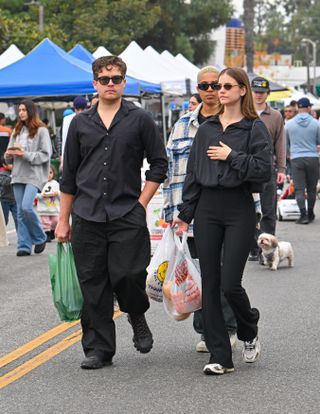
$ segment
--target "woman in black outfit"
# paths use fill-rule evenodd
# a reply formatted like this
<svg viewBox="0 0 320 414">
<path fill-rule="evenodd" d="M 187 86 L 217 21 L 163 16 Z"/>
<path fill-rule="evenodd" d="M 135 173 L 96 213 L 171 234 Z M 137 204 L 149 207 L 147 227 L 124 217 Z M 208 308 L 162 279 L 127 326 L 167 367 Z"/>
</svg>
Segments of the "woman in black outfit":
<svg viewBox="0 0 320 414">
<path fill-rule="evenodd" d="M 220 105 L 216 115 L 200 126 L 194 141 L 189 158 L 186 178 L 183 191 L 183 204 L 179 207 L 180 213 L 174 224 L 178 224 L 178 232 L 186 231 L 190 222 L 194 217 L 194 235 L 200 261 L 202 282 L 204 330 L 206 343 L 211 355 L 209 362 L 204 368 L 205 374 L 221 374 L 234 371 L 230 341 L 221 310 L 220 291 L 221 287 L 234 312 L 238 327 L 238 339 L 244 341 L 243 358 L 245 362 L 255 362 L 260 352 L 260 343 L 257 335 L 258 329 L 259 311 L 251 306 L 247 295 L 241 284 L 243 272 L 254 235 L 256 218 L 252 192 L 262 191 L 262 184 L 271 178 L 271 141 L 266 127 L 255 112 L 248 77 L 241 68 L 227 68 L 220 73 L 218 82 L 215 87 L 218 91 Z"/>
</svg>

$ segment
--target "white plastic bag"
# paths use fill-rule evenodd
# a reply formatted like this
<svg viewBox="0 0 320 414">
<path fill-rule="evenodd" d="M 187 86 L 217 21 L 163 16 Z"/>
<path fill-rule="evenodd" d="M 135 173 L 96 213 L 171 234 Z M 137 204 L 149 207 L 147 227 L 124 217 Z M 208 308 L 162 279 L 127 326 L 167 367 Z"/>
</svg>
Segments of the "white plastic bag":
<svg viewBox="0 0 320 414">
<path fill-rule="evenodd" d="M 147 269 L 146 292 L 150 298 L 158 302 L 162 302 L 163 298 L 162 290 L 162 286 L 166 276 L 167 272 L 173 265 L 175 259 L 176 251 L 176 245 L 174 240 L 173 231 L 171 227 L 167 227 L 164 233 L 162 238 L 157 247 L 149 265 Z"/>
<path fill-rule="evenodd" d="M 182 242 L 177 235 L 174 235 L 174 239 L 177 250 L 176 257 L 173 267 L 167 273 L 163 286 L 163 301 L 167 313 L 177 320 L 181 320 L 185 319 L 193 312 L 202 308 L 201 285 L 201 278 L 200 273 L 191 257 L 187 243 L 187 233 L 183 233 Z"/>
</svg>

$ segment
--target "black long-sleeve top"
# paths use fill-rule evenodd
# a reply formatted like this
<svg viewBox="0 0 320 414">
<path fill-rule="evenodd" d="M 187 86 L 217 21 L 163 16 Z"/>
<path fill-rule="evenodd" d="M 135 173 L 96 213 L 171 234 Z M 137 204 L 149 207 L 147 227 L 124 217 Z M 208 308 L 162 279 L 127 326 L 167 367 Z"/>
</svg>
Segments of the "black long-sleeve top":
<svg viewBox="0 0 320 414">
<path fill-rule="evenodd" d="M 213 116 L 200 126 L 194 140 L 188 161 L 186 178 L 184 184 L 182 198 L 183 202 L 178 208 L 180 212 L 179 218 L 185 222 L 190 223 L 194 217 L 194 213 L 202 188 L 232 188 L 242 186 L 248 187 L 249 191 L 262 192 L 262 184 L 270 180 L 272 168 L 272 148 L 270 135 L 264 123 L 260 119 L 252 120 L 244 118 L 239 122 L 229 125 L 224 131 L 218 116 Z M 229 146 L 232 150 L 226 160 L 211 160 L 207 154 L 208 146 L 220 146 L 219 141 Z"/>
<path fill-rule="evenodd" d="M 141 166 L 145 155 L 151 167 L 146 173 L 146 180 L 159 183 L 163 182 L 166 177 L 167 167 L 167 159 L 164 144 L 161 139 L 158 128 L 149 114 L 132 103 L 123 99 L 121 105 L 108 130 L 104 125 L 97 111 L 97 106 L 93 106 L 90 110 L 85 111 L 74 117 L 70 125 L 66 142 L 64 157 L 62 178 L 60 182 L 60 191 L 74 195 L 73 212 L 86 220 L 98 222 L 104 222 L 122 217 L 132 209 L 136 204 L 141 192 Z"/>
</svg>

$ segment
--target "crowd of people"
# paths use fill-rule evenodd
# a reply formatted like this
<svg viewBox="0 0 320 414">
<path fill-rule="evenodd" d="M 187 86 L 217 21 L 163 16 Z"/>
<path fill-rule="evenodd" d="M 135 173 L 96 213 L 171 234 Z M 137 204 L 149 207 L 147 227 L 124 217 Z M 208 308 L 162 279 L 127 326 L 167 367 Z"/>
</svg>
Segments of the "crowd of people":
<svg viewBox="0 0 320 414">
<path fill-rule="evenodd" d="M 201 336 L 195 350 L 209 353 L 209 360 L 202 370 L 206 375 L 220 375 L 234 371 L 232 352 L 237 338 L 243 342 L 242 360 L 247 363 L 254 363 L 260 355 L 261 349 L 258 326 L 261 313 L 251 303 L 242 284 L 243 271 L 247 260 L 259 260 L 260 252 L 255 240 L 259 231 L 276 234 L 277 187 L 285 185 L 288 174 L 292 180 L 300 213 L 298 224 L 308 224 L 315 219 L 314 209 L 319 170 L 320 123 L 312 115 L 312 104 L 305 97 L 285 108 L 283 114 L 269 106 L 267 101 L 270 91 L 269 81 L 261 76 L 250 81 L 243 68 L 227 68 L 219 72 L 214 66 L 207 66 L 198 71 L 197 92 L 190 97 L 188 111 L 175 123 L 165 148 L 157 126 L 150 114 L 122 97 L 126 82 L 126 63 L 117 56 L 99 57 L 93 64 L 93 85 L 99 97 L 88 110 L 85 98 L 77 97 L 74 102 L 75 112 L 65 116 L 62 127 L 61 178 L 57 181 L 50 163 L 53 148 L 47 126 L 38 118 L 35 103 L 25 99 L 18 105 L 18 121 L 12 131 L 2 126 L 0 134 L 6 134 L 8 141 L 0 167 L 0 195 L 5 224 L 11 211 L 17 232 L 17 257 L 43 252 L 47 243 L 56 237 L 59 242 L 71 242 L 84 301 L 81 322 L 83 334 L 82 345 L 85 357 L 81 364 L 81 369 L 98 369 L 111 364 L 116 351 L 116 336 L 113 315 L 115 294 L 121 311 L 126 312 L 133 331 L 133 343 L 138 352 L 147 353 L 153 348 L 153 337 L 144 315 L 150 306 L 145 290 L 146 269 L 150 260 L 150 242 L 146 219 L 146 208 L 159 186 L 163 182 L 164 218 L 178 233 L 188 232 L 188 243 L 192 258 L 199 258 L 202 280 L 202 309 L 194 314 L 194 328 Z M 141 168 L 144 157 L 149 163 L 144 187 L 141 191 Z"/>
</svg>

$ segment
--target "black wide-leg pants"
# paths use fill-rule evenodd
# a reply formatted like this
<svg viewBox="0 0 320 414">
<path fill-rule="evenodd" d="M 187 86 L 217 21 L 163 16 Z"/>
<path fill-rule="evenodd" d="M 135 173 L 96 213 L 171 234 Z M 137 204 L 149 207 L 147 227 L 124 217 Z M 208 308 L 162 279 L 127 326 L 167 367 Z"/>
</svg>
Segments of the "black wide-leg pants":
<svg viewBox="0 0 320 414">
<path fill-rule="evenodd" d="M 194 221 L 194 235 L 200 262 L 202 281 L 202 308 L 204 323 L 204 332 L 207 346 L 211 354 L 211 362 L 216 362 L 227 368 L 233 367 L 231 346 L 222 311 L 220 289 L 222 289 L 234 313 L 237 323 L 237 335 L 240 340 L 249 341 L 255 338 L 257 334 L 257 324 L 259 317 L 259 311 L 251 307 L 247 294 L 241 283 L 244 269 L 254 235 L 256 218 L 252 194 L 242 187 L 227 189 L 223 188 L 217 189 L 203 188 L 196 210 Z M 222 245 L 224 245 L 222 262 L 221 266 L 221 253 Z"/>
<path fill-rule="evenodd" d="M 146 269 L 150 260 L 150 242 L 149 233 L 146 224 L 146 219 L 144 207 L 138 203 L 132 211 L 122 218 L 104 223 L 99 223 L 85 220 L 78 216 L 73 215 L 72 236 L 71 240 L 77 272 L 84 299 L 81 321 L 83 333 L 82 344 L 85 355 L 89 356 L 95 354 L 110 360 L 116 352 L 115 331 L 115 325 L 113 319 L 113 293 L 116 294 L 120 309 L 124 312 L 135 314 L 143 314 L 149 307 L 149 301 L 145 291 Z"/>
</svg>

